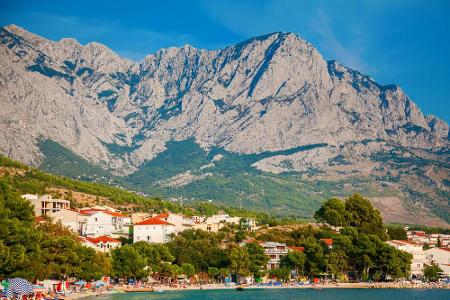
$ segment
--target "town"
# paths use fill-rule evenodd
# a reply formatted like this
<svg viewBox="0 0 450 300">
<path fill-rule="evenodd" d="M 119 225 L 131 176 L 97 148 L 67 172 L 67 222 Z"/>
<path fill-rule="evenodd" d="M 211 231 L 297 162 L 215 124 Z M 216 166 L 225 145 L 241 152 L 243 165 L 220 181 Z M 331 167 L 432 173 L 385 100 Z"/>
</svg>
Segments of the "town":
<svg viewBox="0 0 450 300">
<path fill-rule="evenodd" d="M 189 229 L 198 230 L 215 233 L 228 226 L 239 226 L 249 233 L 256 232 L 261 228 L 253 218 L 233 217 L 223 212 L 209 216 L 194 215 L 190 216 L 168 212 L 162 213 L 138 213 L 126 214 L 114 208 L 106 206 L 97 206 L 74 209 L 70 207 L 70 201 L 62 199 L 56 199 L 49 195 L 26 194 L 21 196 L 33 205 L 36 222 L 59 222 L 77 234 L 80 242 L 85 246 L 93 249 L 98 252 L 108 253 L 122 245 L 123 241 L 140 242 L 162 244 L 170 242 L 172 238 Z M 436 266 L 440 268 L 439 277 L 444 278 L 450 278 L 450 234 L 428 234 L 423 231 L 411 230 L 404 226 L 408 239 L 400 240 L 387 240 L 387 244 L 412 255 L 409 279 L 423 279 L 426 266 Z M 257 240 L 258 244 L 262 247 L 268 259 L 265 268 L 269 270 L 279 269 L 282 258 L 291 252 L 304 252 L 305 248 L 298 245 L 293 245 L 267 240 Z M 334 242 L 332 238 L 323 238 L 319 240 L 328 248 L 332 250 Z M 238 243 L 242 247 L 251 242 L 255 242 L 255 239 L 250 236 Z M 251 283 L 255 278 L 248 277 L 240 279 L 244 282 Z M 342 227 L 331 226 L 335 232 L 339 232 Z M 266 282 L 271 278 L 265 277 Z"/>
</svg>

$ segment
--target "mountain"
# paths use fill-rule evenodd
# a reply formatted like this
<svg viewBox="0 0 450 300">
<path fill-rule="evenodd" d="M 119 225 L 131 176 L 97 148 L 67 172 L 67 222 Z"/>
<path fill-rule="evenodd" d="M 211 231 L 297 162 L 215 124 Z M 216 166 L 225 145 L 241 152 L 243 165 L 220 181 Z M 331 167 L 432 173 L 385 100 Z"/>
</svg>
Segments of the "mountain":
<svg viewBox="0 0 450 300">
<path fill-rule="evenodd" d="M 424 116 L 414 102 L 396 85 L 380 85 L 371 78 L 334 61 L 326 61 L 312 45 L 294 34 L 278 32 L 257 37 L 220 50 L 197 49 L 187 45 L 180 48 L 161 49 L 139 63 L 124 59 L 103 45 L 94 42 L 83 46 L 73 39 L 50 41 L 13 25 L 0 28 L 0 151 L 12 158 L 61 174 L 93 180 L 101 180 L 150 194 L 171 197 L 185 196 L 188 200 L 209 199 L 222 203 L 270 210 L 283 215 L 293 215 L 309 218 L 324 199 L 358 191 L 370 197 L 389 221 L 410 222 L 419 220 L 428 224 L 449 225 L 449 128 L 447 123 L 434 116 Z"/>
</svg>

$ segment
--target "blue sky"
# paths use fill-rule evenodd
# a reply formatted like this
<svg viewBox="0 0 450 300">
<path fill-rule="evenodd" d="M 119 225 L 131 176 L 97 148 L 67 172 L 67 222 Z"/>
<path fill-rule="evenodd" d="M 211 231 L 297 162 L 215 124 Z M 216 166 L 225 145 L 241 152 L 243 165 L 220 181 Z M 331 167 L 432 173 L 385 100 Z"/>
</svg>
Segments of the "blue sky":
<svg viewBox="0 0 450 300">
<path fill-rule="evenodd" d="M 189 44 L 195 47 L 212 49 L 221 48 L 257 35 L 278 31 L 294 32 L 313 44 L 327 60 L 333 59 L 369 75 L 382 84 L 399 84 L 426 114 L 434 114 L 450 123 L 450 1 L 444 0 L 390 0 L 361 0 L 295 1 L 281 0 L 239 1 L 235 0 L 151 1 L 86 1 L 82 0 L 72 1 L 12 1 L 0 0 L 0 22 L 1 26 L 13 23 L 42 36 L 55 40 L 65 37 L 74 37 L 82 43 L 97 41 L 106 45 L 125 57 L 137 60 L 161 48 Z"/>
</svg>

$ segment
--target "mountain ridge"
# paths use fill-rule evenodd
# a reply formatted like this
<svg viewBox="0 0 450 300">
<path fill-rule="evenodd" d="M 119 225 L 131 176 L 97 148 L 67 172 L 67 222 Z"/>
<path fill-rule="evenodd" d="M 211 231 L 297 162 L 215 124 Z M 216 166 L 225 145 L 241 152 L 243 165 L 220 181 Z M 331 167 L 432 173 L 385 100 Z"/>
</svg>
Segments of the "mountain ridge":
<svg viewBox="0 0 450 300">
<path fill-rule="evenodd" d="M 129 178 L 167 150 L 167 144 L 172 141 L 180 142 L 192 139 L 206 152 L 221 148 L 225 153 L 247 155 L 272 154 L 250 164 L 249 168 L 270 174 L 299 173 L 306 177 L 328 180 L 338 174 L 343 178 L 354 176 L 385 176 L 390 170 L 389 164 L 377 158 L 387 156 L 391 159 L 408 155 L 427 162 L 440 174 L 438 179 L 422 178 L 423 174 L 410 174 L 405 184 L 410 188 L 413 178 L 433 182 L 426 192 L 435 199 L 424 207 L 441 211 L 448 199 L 448 160 L 449 130 L 446 122 L 434 116 L 424 116 L 415 103 L 397 85 L 381 85 L 368 76 L 333 61 L 326 61 L 311 44 L 292 33 L 276 32 L 261 36 L 218 50 L 198 49 L 188 45 L 163 49 L 147 56 L 139 63 L 124 59 L 104 45 L 94 42 L 82 45 L 75 40 L 66 38 L 55 42 L 45 39 L 16 26 L 0 28 L 0 99 L 3 109 L 0 113 L 0 151 L 13 158 L 39 166 L 45 157 L 39 141 L 51 140 L 116 176 Z M 205 177 L 204 169 L 184 170 L 179 176 L 209 180 L 222 174 L 212 171 Z M 322 143 L 328 145 L 281 155 L 276 152 Z M 394 171 L 406 172 L 403 166 L 395 161 Z M 445 164 L 436 164 L 437 157 L 441 157 Z"/>
</svg>

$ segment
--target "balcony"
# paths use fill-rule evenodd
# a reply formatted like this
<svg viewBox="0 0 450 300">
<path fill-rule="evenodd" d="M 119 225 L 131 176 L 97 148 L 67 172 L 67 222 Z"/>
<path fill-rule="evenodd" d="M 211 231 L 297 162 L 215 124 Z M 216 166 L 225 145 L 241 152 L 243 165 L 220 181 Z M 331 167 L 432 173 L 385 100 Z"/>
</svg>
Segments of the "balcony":
<svg viewBox="0 0 450 300">
<path fill-rule="evenodd" d="M 282 249 L 265 249 L 265 253 L 268 254 L 287 254 L 288 250 L 286 249 L 280 250 Z"/>
</svg>

